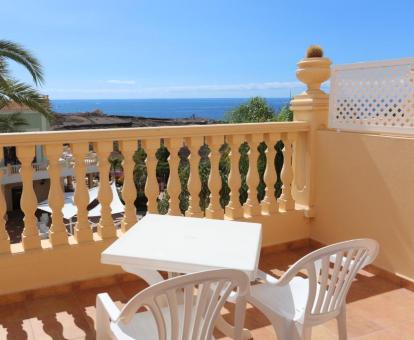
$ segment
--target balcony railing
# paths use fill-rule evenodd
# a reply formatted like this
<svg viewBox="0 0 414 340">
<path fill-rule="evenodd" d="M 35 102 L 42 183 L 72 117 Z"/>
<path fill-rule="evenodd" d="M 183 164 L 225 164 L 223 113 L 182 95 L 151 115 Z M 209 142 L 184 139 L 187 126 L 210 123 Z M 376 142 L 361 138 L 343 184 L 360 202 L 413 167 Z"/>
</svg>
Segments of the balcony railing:
<svg viewBox="0 0 414 340">
<path fill-rule="evenodd" d="M 78 212 L 74 235 L 74 242 L 79 243 L 95 240 L 88 217 L 87 207 L 89 202 L 88 191 L 85 182 L 86 167 L 90 162 L 84 160 L 92 144 L 99 160 L 98 167 L 100 180 L 98 198 L 102 207 L 100 220 L 97 230 L 100 239 L 116 237 L 116 230 L 111 213 L 112 193 L 109 180 L 110 166 L 108 158 L 114 149 L 114 141 L 118 145 L 123 157 L 123 181 L 122 196 L 125 206 L 122 228 L 125 231 L 137 222 L 137 212 L 134 203 L 137 197 L 137 192 L 133 175 L 135 164 L 133 157 L 138 148 L 143 148 L 147 156 L 145 162 L 147 175 L 145 187 L 145 195 L 148 200 L 146 210 L 151 213 L 157 213 L 157 200 L 160 193 L 156 173 L 157 162 L 156 153 L 162 143 L 168 148 L 170 155 L 168 160 L 170 172 L 167 185 L 169 200 L 168 214 L 177 215 L 181 214 L 179 197 L 181 193 L 179 173 L 179 150 L 185 146 L 189 151 L 190 174 L 187 185 L 189 194 L 186 216 L 237 219 L 261 215 L 277 214 L 281 211 L 289 211 L 295 208 L 294 194 L 292 187 L 294 176 L 295 153 L 293 147 L 300 136 L 305 136 L 309 128 L 306 122 L 291 122 L 287 123 L 276 123 L 174 127 L 123 129 L 81 131 L 4 134 L 0 135 L 0 146 L 15 146 L 21 164 L 19 169 L 23 186 L 21 201 L 21 208 L 24 214 L 24 227 L 22 235 L 22 244 L 24 250 L 42 247 L 37 227 L 36 209 L 37 201 L 32 182 L 36 168 L 32 163 L 35 152 L 35 145 L 43 145 L 49 162 L 47 169 L 50 180 L 49 203 L 52 209 L 51 224 L 49 233 L 50 245 L 55 246 L 69 243 L 69 238 L 61 210 L 63 206 L 63 195 L 60 179 L 62 169 L 59 159 L 62 153 L 64 143 L 69 140 L 76 141 L 70 144 L 74 162 L 74 173 L 76 180 L 75 200 Z M 199 196 L 201 185 L 198 169 L 200 160 L 199 149 L 206 143 L 210 149 L 209 157 L 211 168 L 208 179 L 208 186 L 210 193 L 208 207 L 202 212 L 199 203 Z M 224 143 L 228 144 L 231 151 L 229 155 L 231 167 L 227 184 L 230 190 L 228 205 L 223 208 L 220 202 L 221 179 L 219 171 L 220 149 Z M 240 155 L 238 151 L 243 142 L 249 143 L 249 170 L 245 179 L 248 187 L 247 200 L 242 206 L 239 200 L 239 191 L 241 184 L 239 168 Z M 277 204 L 274 191 L 276 180 L 275 158 L 276 152 L 274 146 L 280 139 L 284 144 L 283 153 L 284 163 L 281 175 L 283 183 L 282 192 Z M 266 184 L 265 195 L 260 203 L 257 198 L 257 189 L 260 180 L 257 165 L 259 154 L 258 147 L 260 142 L 265 142 L 267 146 L 266 154 L 267 162 L 263 180 Z M 7 244 L 7 233 L 2 232 L 2 252 L 9 252 L 11 248 Z M 0 214 L 5 215 L 5 199 L 0 196 Z M 4 221 L 0 227 L 4 232 Z"/>
</svg>

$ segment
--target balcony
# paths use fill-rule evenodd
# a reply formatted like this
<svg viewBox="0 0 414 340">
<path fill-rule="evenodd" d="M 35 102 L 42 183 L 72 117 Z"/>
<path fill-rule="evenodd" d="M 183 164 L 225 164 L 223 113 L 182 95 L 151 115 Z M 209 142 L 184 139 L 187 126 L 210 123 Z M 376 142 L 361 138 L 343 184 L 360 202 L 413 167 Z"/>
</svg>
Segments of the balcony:
<svg viewBox="0 0 414 340">
<path fill-rule="evenodd" d="M 93 338 L 94 299 L 97 291 L 107 291 L 122 304 L 143 286 L 138 279 L 124 274 L 120 268 L 102 265 L 99 260 L 100 252 L 137 222 L 144 212 L 160 213 L 160 199 L 166 199 L 166 214 L 260 222 L 263 227 L 263 254 L 261 267 L 278 275 L 298 258 L 313 247 L 353 238 L 368 237 L 379 240 L 381 251 L 375 265 L 360 273 L 349 297 L 350 310 L 349 325 L 351 337 L 363 339 L 378 338 L 405 339 L 413 333 L 411 311 L 414 306 L 414 236 L 412 206 L 414 200 L 412 174 L 414 170 L 412 127 L 413 98 L 412 73 L 414 61 L 410 59 L 397 62 L 364 64 L 332 68 L 331 91 L 329 96 L 320 90 L 320 84 L 329 78 L 329 63 L 305 60 L 299 63 L 298 76 L 309 87 L 304 93 L 294 98 L 291 104 L 295 117 L 294 122 L 278 123 L 224 124 L 204 126 L 189 126 L 4 134 L 0 135 L 0 145 L 16 147 L 22 185 L 21 208 L 25 216 L 21 243 L 10 243 L 4 220 L 0 221 L 0 265 L 2 276 L 0 283 L 1 325 L 10 338 L 42 337 Z M 40 239 L 37 224 L 37 198 L 33 184 L 36 172 L 32 164 L 36 146 L 43 146 L 48 160 L 46 171 L 50 179 L 49 200 L 52 211 L 50 229 L 47 239 Z M 74 201 L 78 209 L 73 235 L 68 229 L 62 213 L 64 198 L 61 184 L 62 168 L 60 159 L 67 141 L 71 141 L 70 148 L 73 159 L 71 167 L 75 180 Z M 120 228 L 116 228 L 111 211 L 113 195 L 110 182 L 110 165 L 108 158 L 115 149 L 123 156 L 121 197 L 125 208 Z M 89 166 L 85 161 L 91 147 L 96 154 L 96 170 L 99 174 L 98 200 L 102 207 L 99 221 L 93 226 L 88 218 L 89 197 L 85 179 Z M 257 310 L 249 308 L 247 324 L 258 339 L 273 338 L 272 331 L 267 321 Z M 166 147 L 170 155 L 168 159 L 169 176 L 164 189 L 157 175 L 157 152 L 161 146 Z M 134 178 L 136 167 L 134 156 L 137 150 L 143 150 L 146 155 L 141 166 L 146 176 L 142 188 L 137 188 Z M 322 340 L 335 337 L 334 325 L 328 324 L 314 330 Z M 228 173 L 222 182 L 220 165 L 225 145 L 229 162 Z M 199 171 L 200 161 L 208 164 L 207 182 L 203 184 Z M 244 177 L 239 168 L 240 157 L 248 158 L 248 171 Z M 134 203 L 138 195 L 145 195 L 147 200 L 141 212 Z M 179 180 L 184 160 L 188 165 L 188 178 L 184 181 Z M 5 197 L 0 194 L 0 215 L 4 216 L 6 209 Z M 207 187 L 209 194 L 204 204 L 200 204 L 200 192 Z M 256 168 L 259 157 L 266 159 L 263 173 Z M 239 192 L 242 185 L 248 187 L 245 199 L 240 201 Z M 246 142 L 249 150 L 243 157 L 239 147 Z M 223 200 L 223 187 L 228 191 L 228 198 Z M 277 159 L 284 159 L 279 168 L 275 164 Z M 283 183 L 279 193 L 276 183 Z M 183 195 L 189 200 L 183 206 Z M 403 92 L 398 88 L 403 83 Z"/>
<path fill-rule="evenodd" d="M 96 294 L 107 291 L 119 306 L 127 302 L 132 296 L 145 287 L 145 283 L 132 276 L 123 275 L 104 280 L 95 280 L 74 286 L 60 286 L 52 296 L 45 290 L 36 292 L 23 301 L 6 304 L 0 307 L 0 339 L 95 339 L 95 302 Z M 348 300 L 348 330 L 350 339 L 410 339 L 414 331 L 414 317 L 412 313 L 414 305 L 414 293 L 384 279 L 364 271 L 359 274 L 351 289 Z M 306 248 L 286 250 L 262 256 L 260 268 L 279 277 L 287 269 L 290 264 L 311 250 L 311 248 Z M 275 339 L 275 334 L 269 322 L 261 312 L 248 305 L 246 327 L 252 331 L 254 339 L 268 340 Z M 335 321 L 316 327 L 313 331 L 313 339 L 325 340 L 338 339 Z M 226 318 L 231 316 L 232 308 L 229 304 L 223 312 Z M 216 331 L 216 339 L 228 339 Z"/>
</svg>

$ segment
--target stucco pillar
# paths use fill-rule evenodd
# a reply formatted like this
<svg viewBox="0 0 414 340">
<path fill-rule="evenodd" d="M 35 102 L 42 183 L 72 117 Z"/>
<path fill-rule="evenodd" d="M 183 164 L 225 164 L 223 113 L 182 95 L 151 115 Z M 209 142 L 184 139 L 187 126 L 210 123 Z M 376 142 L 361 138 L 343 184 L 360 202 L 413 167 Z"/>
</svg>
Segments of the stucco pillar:
<svg viewBox="0 0 414 340">
<path fill-rule="evenodd" d="M 330 59 L 321 57 L 314 57 L 301 59 L 297 65 L 296 75 L 298 79 L 306 85 L 307 89 L 302 93 L 294 97 L 290 107 L 294 114 L 294 121 L 307 121 L 310 125 L 310 132 L 299 135 L 296 144 L 295 151 L 297 154 L 295 157 L 295 172 L 294 193 L 296 202 L 308 207 L 306 214 L 309 217 L 315 217 L 315 189 L 317 184 L 315 180 L 315 170 L 317 166 L 315 162 L 317 152 L 316 145 L 316 130 L 327 127 L 328 121 L 328 108 L 329 96 L 320 89 L 321 84 L 329 79 L 330 75 L 330 67 L 331 63 Z"/>
</svg>

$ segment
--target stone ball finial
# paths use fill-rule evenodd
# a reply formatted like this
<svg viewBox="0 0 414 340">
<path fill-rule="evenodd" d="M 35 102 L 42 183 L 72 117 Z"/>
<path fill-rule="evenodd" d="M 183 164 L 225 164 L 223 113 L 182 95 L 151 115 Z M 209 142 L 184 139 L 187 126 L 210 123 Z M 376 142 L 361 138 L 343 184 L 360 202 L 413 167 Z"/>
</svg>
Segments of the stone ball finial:
<svg viewBox="0 0 414 340">
<path fill-rule="evenodd" d="M 312 45 L 307 49 L 306 58 L 299 61 L 297 70 L 296 75 L 299 80 L 307 85 L 308 91 L 320 91 L 320 87 L 323 82 L 327 81 L 330 77 L 330 67 L 331 63 L 330 59 L 323 57 L 323 50 L 320 46 Z"/>
</svg>

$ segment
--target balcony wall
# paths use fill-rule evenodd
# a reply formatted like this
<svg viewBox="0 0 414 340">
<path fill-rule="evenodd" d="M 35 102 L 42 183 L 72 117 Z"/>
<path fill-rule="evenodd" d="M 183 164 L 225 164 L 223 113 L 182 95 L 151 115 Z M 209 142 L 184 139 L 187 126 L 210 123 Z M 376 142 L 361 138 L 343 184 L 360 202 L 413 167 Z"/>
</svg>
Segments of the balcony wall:
<svg viewBox="0 0 414 340">
<path fill-rule="evenodd" d="M 140 146 L 147 153 L 146 166 L 148 173 L 145 189 L 148 213 L 158 213 L 157 200 L 159 188 L 155 171 L 157 162 L 155 155 L 162 142 L 170 151 L 169 163 L 170 174 L 166 188 L 170 197 L 168 214 L 180 215 L 179 198 L 181 191 L 178 173 L 179 161 L 178 152 L 184 145 L 189 149 L 190 177 L 187 185 L 190 195 L 189 206 L 185 216 L 204 218 L 227 219 L 260 222 L 263 227 L 263 246 L 270 246 L 309 238 L 309 219 L 305 217 L 307 189 L 304 156 L 307 152 L 307 138 L 309 126 L 305 121 L 284 123 L 270 123 L 152 128 L 123 129 L 12 134 L 0 134 L 0 146 L 16 146 L 17 154 L 21 163 L 20 173 L 23 185 L 21 204 L 25 219 L 21 243 L 10 245 L 3 221 L 0 226 L 0 273 L 6 273 L 0 283 L 0 295 L 103 277 L 121 272 L 120 268 L 100 264 L 100 253 L 111 243 L 138 221 L 134 204 L 137 194 L 133 177 L 134 166 L 133 155 Z M 31 163 L 33 158 L 35 144 L 44 146 L 49 163 L 47 170 L 50 178 L 49 204 L 53 210 L 49 238 L 40 241 L 35 214 L 37 203 L 33 188 L 34 170 Z M 63 195 L 60 180 L 62 168 L 58 162 L 66 141 L 72 141 L 71 148 L 74 158 L 74 172 L 76 179 L 75 200 L 78 210 L 78 219 L 73 236 L 69 236 L 62 217 Z M 112 193 L 109 182 L 109 166 L 108 157 L 114 148 L 114 141 L 118 144 L 123 157 L 124 183 L 121 196 L 125 203 L 125 211 L 120 230 L 115 228 L 110 207 Z M 97 154 L 100 177 L 98 198 L 102 207 L 102 215 L 94 233 L 87 217 L 88 194 L 85 179 L 87 164 L 83 161 L 91 143 Z M 199 149 L 204 144 L 209 145 L 211 170 L 209 176 L 210 203 L 204 212 L 199 207 L 200 180 L 198 170 L 200 160 Z M 223 209 L 220 203 L 220 192 L 222 185 L 219 173 L 220 149 L 225 142 L 231 147 L 230 160 L 231 166 L 228 181 L 230 189 L 230 201 Z M 249 168 L 246 181 L 249 188 L 247 201 L 241 206 L 239 199 L 241 180 L 239 169 L 240 154 L 237 150 L 244 141 L 250 145 Z M 257 199 L 257 187 L 259 183 L 257 164 L 259 153 L 257 148 L 263 140 L 269 147 L 266 153 L 267 162 L 264 177 L 267 192 L 261 203 Z M 277 176 L 274 164 L 276 152 L 273 146 L 281 139 L 284 144 L 283 155 L 284 159 L 281 177 L 283 184 L 281 196 L 276 200 L 274 187 Z M 0 216 L 6 211 L 4 197 L 0 194 Z"/>
<path fill-rule="evenodd" d="M 326 244 L 346 239 L 368 237 L 378 240 L 381 246 L 376 265 L 399 276 L 408 278 L 414 282 L 414 138 L 410 137 L 378 135 L 322 130 L 317 133 L 317 189 L 316 201 L 317 209 L 316 216 L 311 223 L 311 238 Z"/>
</svg>

